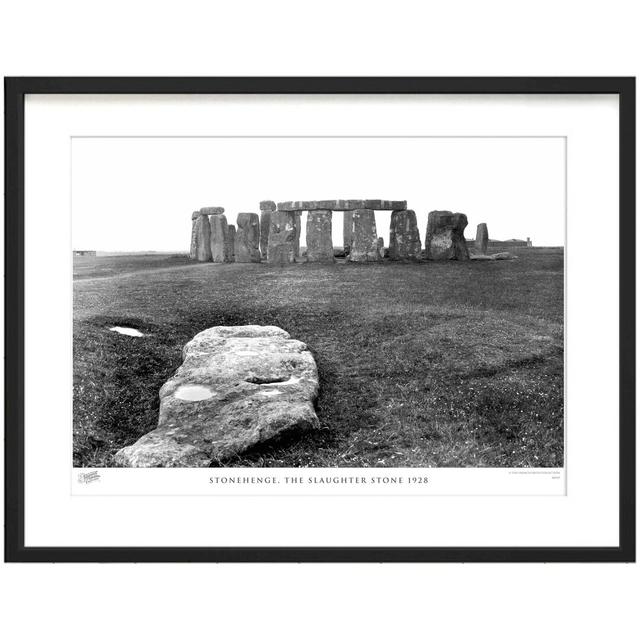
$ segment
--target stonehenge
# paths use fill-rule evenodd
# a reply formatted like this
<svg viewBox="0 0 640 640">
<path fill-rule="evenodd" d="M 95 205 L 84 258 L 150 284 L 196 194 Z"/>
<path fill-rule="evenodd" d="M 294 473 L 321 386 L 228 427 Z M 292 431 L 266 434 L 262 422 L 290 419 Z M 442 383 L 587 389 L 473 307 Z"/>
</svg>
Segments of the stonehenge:
<svg viewBox="0 0 640 640">
<path fill-rule="evenodd" d="M 230 258 L 229 262 L 235 262 L 235 243 L 236 229 L 235 225 L 228 225 L 227 242 L 227 254 Z"/>
<path fill-rule="evenodd" d="M 353 223 L 353 211 L 344 211 L 343 216 L 343 247 L 345 252 L 349 252 L 351 248 L 352 237 Z"/>
<path fill-rule="evenodd" d="M 235 237 L 235 262 L 249 263 L 262 261 L 259 247 L 260 241 L 260 224 L 258 215 L 255 213 L 248 213 L 239 213 L 237 219 L 237 229 Z"/>
<path fill-rule="evenodd" d="M 232 262 L 232 257 L 229 251 L 228 236 L 229 231 L 226 216 L 222 213 L 209 216 L 210 228 L 210 243 L 211 247 L 212 261 L 217 263 Z"/>
<path fill-rule="evenodd" d="M 428 216 L 428 221 L 425 240 L 425 257 L 429 260 L 469 260 L 469 253 L 464 236 L 464 230 L 467 225 L 467 218 L 465 214 L 446 211 L 431 211 Z"/>
<path fill-rule="evenodd" d="M 407 201 L 379 200 L 317 200 L 315 201 L 296 201 L 278 202 L 277 209 L 281 211 L 300 211 L 323 210 L 330 210 L 345 211 L 361 209 L 387 210 L 402 209 L 406 209 Z"/>
<path fill-rule="evenodd" d="M 334 262 L 332 235 L 332 211 L 328 210 L 317 209 L 309 211 L 306 227 L 307 262 Z"/>
<path fill-rule="evenodd" d="M 378 243 L 378 238 L 374 210 L 365 208 L 353 210 L 352 225 L 351 249 L 348 257 L 348 261 L 353 262 L 373 262 L 381 260 Z"/>
<path fill-rule="evenodd" d="M 270 230 L 270 217 L 272 212 L 276 210 L 276 205 L 273 200 L 260 201 L 260 250 L 263 258 L 267 258 L 269 232 Z"/>
<path fill-rule="evenodd" d="M 475 242 L 475 248 L 478 253 L 483 255 L 487 253 L 488 239 L 488 231 L 486 223 L 481 223 L 477 225 L 477 230 Z"/>
<path fill-rule="evenodd" d="M 294 245 L 296 232 L 293 212 L 276 210 L 271 212 L 270 219 L 270 226 L 268 239 L 267 262 L 270 264 L 283 266 L 294 262 L 295 258 Z"/>
<path fill-rule="evenodd" d="M 193 261 L 197 259 L 197 246 L 198 240 L 197 221 L 200 215 L 199 211 L 195 211 L 192 215 L 192 227 L 190 249 L 190 257 Z"/>
<path fill-rule="evenodd" d="M 421 257 L 421 244 L 415 211 L 406 209 L 404 210 L 394 210 L 391 215 L 389 251 L 389 258 L 393 260 L 419 260 Z"/>
<path fill-rule="evenodd" d="M 300 255 L 300 243 L 301 221 L 302 211 L 297 210 L 292 212 L 293 214 L 293 220 L 295 233 L 294 238 L 294 257 L 297 259 Z"/>
<path fill-rule="evenodd" d="M 468 245 L 463 233 L 468 223 L 466 214 L 440 210 L 429 212 L 423 252 L 415 210 L 407 209 L 407 200 L 337 199 L 277 202 L 265 199 L 259 203 L 260 214 L 244 212 L 238 214 L 236 224 L 229 224 L 223 207 L 204 207 L 192 213 L 192 227 L 189 255 L 194 261 L 221 263 L 257 263 L 264 261 L 272 265 L 286 265 L 294 263 L 334 263 L 337 257 L 349 262 L 379 262 L 387 258 L 393 261 L 429 261 L 482 259 L 487 253 L 489 238 L 486 222 L 478 224 L 475 241 L 470 240 Z M 385 248 L 383 238 L 378 237 L 375 210 L 390 211 L 389 246 Z M 336 249 L 333 245 L 333 211 L 341 211 L 343 215 L 343 247 Z M 307 211 L 306 230 L 306 252 L 301 255 L 300 245 L 302 214 Z M 470 257 L 468 246 L 475 247 Z M 527 238 L 527 247 L 532 245 Z M 503 241 L 491 241 L 498 244 Z"/>
<path fill-rule="evenodd" d="M 209 217 L 200 210 L 196 219 L 192 235 L 194 240 L 192 238 L 192 247 L 195 239 L 195 259 L 200 262 L 209 262 L 212 258 L 210 242 L 210 234 L 211 236 Z"/>
</svg>

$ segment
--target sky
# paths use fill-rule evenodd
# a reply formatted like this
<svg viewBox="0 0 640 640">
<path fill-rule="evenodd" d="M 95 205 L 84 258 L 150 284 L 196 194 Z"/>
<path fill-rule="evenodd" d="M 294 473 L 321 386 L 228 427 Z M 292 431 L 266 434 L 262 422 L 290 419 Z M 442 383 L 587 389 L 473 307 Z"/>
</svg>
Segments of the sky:
<svg viewBox="0 0 640 640">
<path fill-rule="evenodd" d="M 535 246 L 564 246 L 565 208 L 565 139 L 561 137 L 152 137 L 78 137 L 72 139 L 72 219 L 73 248 L 106 251 L 156 251 L 189 252 L 192 212 L 206 206 L 224 206 L 229 225 L 235 223 L 238 212 L 258 212 L 260 200 L 371 199 L 407 200 L 407 208 L 415 210 L 423 242 L 429 210 L 445 210 L 466 213 L 469 223 L 464 235 L 474 239 L 477 223 L 486 222 L 491 239 L 531 238 Z M 388 246 L 390 211 L 377 211 L 377 231 Z M 333 244 L 342 246 L 342 212 L 333 212 Z M 305 244 L 306 213 L 303 217 L 301 244 Z"/>
</svg>

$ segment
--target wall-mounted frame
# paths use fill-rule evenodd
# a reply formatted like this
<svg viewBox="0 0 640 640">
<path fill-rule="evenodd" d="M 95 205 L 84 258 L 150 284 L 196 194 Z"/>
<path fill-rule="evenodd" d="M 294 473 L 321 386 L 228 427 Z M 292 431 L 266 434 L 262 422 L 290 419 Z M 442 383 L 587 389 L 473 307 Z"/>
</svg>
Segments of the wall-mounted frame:
<svg viewBox="0 0 640 640">
<path fill-rule="evenodd" d="M 635 558 L 635 78 L 5 78 L 5 431 L 5 560 L 17 562 L 634 562 Z M 313 396 L 317 429 L 280 434 L 272 441 L 235 445 L 233 456 L 206 436 L 206 463 L 132 462 L 120 453 L 157 429 L 158 389 L 174 374 L 184 344 L 213 325 L 277 325 L 305 344 L 318 369 Z M 220 204 L 230 218 L 273 197 L 274 211 L 305 198 L 399 198 L 395 205 L 299 202 L 298 252 L 287 265 L 198 262 L 188 255 L 192 210 Z M 329 264 L 316 264 L 300 247 L 313 237 L 308 210 L 334 211 L 328 234 L 335 248 L 350 210 L 368 211 L 384 250 L 359 265 L 353 243 Z M 391 211 L 411 210 L 423 244 L 412 260 L 393 258 L 398 245 Z M 471 225 L 488 223 L 489 245 L 469 242 Z M 462 218 L 427 215 L 447 208 L 467 215 Z M 434 248 L 444 241 L 448 259 L 439 261 Z"/>
</svg>

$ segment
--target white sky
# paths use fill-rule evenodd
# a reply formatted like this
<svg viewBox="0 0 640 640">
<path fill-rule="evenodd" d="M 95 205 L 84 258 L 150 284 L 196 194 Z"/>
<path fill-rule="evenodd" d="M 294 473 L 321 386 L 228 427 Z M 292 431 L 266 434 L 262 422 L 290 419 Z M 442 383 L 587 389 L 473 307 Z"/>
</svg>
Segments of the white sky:
<svg viewBox="0 0 640 640">
<path fill-rule="evenodd" d="M 380 199 L 406 200 L 416 212 L 423 242 L 428 212 L 437 208 L 468 214 L 467 238 L 475 238 L 476 224 L 486 221 L 491 239 L 531 238 L 535 246 L 564 244 L 565 207 L 565 138 L 337 138 L 333 137 L 209 138 L 111 138 L 74 138 L 72 144 L 72 196 L 73 248 L 106 251 L 189 251 L 192 212 L 204 206 L 223 206 L 229 223 L 235 225 L 237 212 L 248 211 L 259 213 L 259 200 Z M 376 212 L 378 233 L 388 245 L 390 212 Z M 333 212 L 333 245 L 342 246 L 342 213 Z M 301 244 L 305 245 L 304 214 Z"/>
</svg>

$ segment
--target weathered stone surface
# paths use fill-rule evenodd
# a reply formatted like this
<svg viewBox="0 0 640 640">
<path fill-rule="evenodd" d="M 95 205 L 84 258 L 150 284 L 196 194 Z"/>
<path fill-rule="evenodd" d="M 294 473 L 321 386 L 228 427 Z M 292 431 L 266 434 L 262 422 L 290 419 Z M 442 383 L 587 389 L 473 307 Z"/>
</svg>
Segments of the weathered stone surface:
<svg viewBox="0 0 640 640">
<path fill-rule="evenodd" d="M 465 214 L 446 211 L 433 211 L 429 213 L 425 242 L 425 258 L 432 260 L 469 260 L 469 254 L 464 235 L 464 230 L 467 225 L 467 218 Z"/>
<path fill-rule="evenodd" d="M 196 253 L 195 259 L 201 262 L 206 262 L 211 261 L 210 230 L 210 223 L 207 215 L 200 215 L 195 221 L 195 255 Z"/>
<path fill-rule="evenodd" d="M 332 212 L 329 210 L 313 210 L 308 213 L 306 227 L 307 262 L 334 262 L 333 246 L 332 239 Z"/>
<path fill-rule="evenodd" d="M 414 210 L 404 210 L 394 210 L 391 215 L 390 228 L 390 234 L 389 257 L 393 260 L 416 260 L 421 258 L 421 244 L 416 215 Z"/>
<path fill-rule="evenodd" d="M 385 257 L 385 253 L 384 240 L 381 236 L 377 240 L 377 245 L 378 253 L 381 260 Z"/>
<path fill-rule="evenodd" d="M 260 250 L 262 259 L 267 259 L 268 251 L 268 241 L 270 229 L 270 221 L 272 210 L 261 209 L 260 220 Z"/>
<path fill-rule="evenodd" d="M 228 225 L 227 244 L 227 253 L 230 262 L 235 262 L 235 245 L 236 227 L 233 225 Z"/>
<path fill-rule="evenodd" d="M 276 204 L 274 201 L 268 200 L 264 200 L 266 201 L 261 201 L 259 206 L 261 211 L 266 211 L 270 212 L 276 210 Z"/>
<path fill-rule="evenodd" d="M 200 215 L 204 215 L 205 214 L 201 214 L 200 211 L 194 211 L 192 214 L 192 221 L 196 220 Z"/>
<path fill-rule="evenodd" d="M 358 209 L 353 212 L 352 243 L 351 249 L 348 260 L 352 262 L 365 262 L 378 261 L 381 259 L 378 246 L 378 238 L 377 234 L 374 209 Z"/>
<path fill-rule="evenodd" d="M 235 239 L 235 262 L 240 262 L 244 263 L 251 262 L 260 262 L 261 258 L 259 246 L 260 242 L 260 227 L 259 218 L 256 213 L 250 213 L 244 212 L 237 215 L 237 229 Z"/>
<path fill-rule="evenodd" d="M 231 262 L 232 259 L 229 253 L 228 238 L 228 224 L 225 214 L 215 214 L 210 216 L 209 220 L 211 229 L 211 247 L 212 261 L 218 263 Z"/>
<path fill-rule="evenodd" d="M 364 208 L 379 210 L 403 210 L 407 208 L 407 201 L 379 200 L 364 200 Z"/>
<path fill-rule="evenodd" d="M 343 214 L 343 244 L 345 251 L 350 251 L 351 246 L 352 242 L 353 224 L 353 212 L 351 211 L 345 210 Z"/>
<path fill-rule="evenodd" d="M 295 230 L 294 243 L 294 256 L 299 259 L 300 256 L 300 245 L 301 223 L 301 219 L 302 211 L 293 211 L 293 217 Z"/>
<path fill-rule="evenodd" d="M 249 325 L 211 328 L 197 334 L 183 349 L 183 363 L 160 390 L 160 406 L 158 426 L 135 443 L 118 451 L 115 457 L 116 464 L 128 467 L 208 467 L 213 460 L 221 460 L 293 428 L 315 428 L 320 425 L 313 406 L 318 390 L 318 374 L 314 359 L 304 343 L 290 338 L 289 334 L 278 327 Z"/>
<path fill-rule="evenodd" d="M 336 200 L 331 208 L 333 210 L 352 211 L 356 209 L 361 209 L 365 208 L 365 200 L 358 200 L 353 199 L 349 200 Z"/>
<path fill-rule="evenodd" d="M 500 252 L 495 254 L 476 254 L 470 255 L 470 260 L 483 261 L 510 260 L 516 259 L 519 257 L 509 252 Z"/>
<path fill-rule="evenodd" d="M 282 211 L 291 211 L 289 212 L 298 211 L 309 210 L 315 208 L 315 201 L 289 201 L 287 202 L 281 202 L 277 203 L 277 210 Z"/>
<path fill-rule="evenodd" d="M 192 225 L 190 247 L 190 258 L 194 260 L 197 259 L 197 221 L 198 217 L 199 217 L 199 212 L 195 212 L 192 216 Z M 197 213 L 198 215 L 195 215 Z"/>
<path fill-rule="evenodd" d="M 285 211 L 273 211 L 270 217 L 270 227 L 268 241 L 268 245 L 267 260 L 269 264 L 282 265 L 293 263 L 295 260 L 294 245 L 295 237 L 295 224 L 293 212 Z"/>
<path fill-rule="evenodd" d="M 204 207 L 200 209 L 200 214 L 203 215 L 210 215 L 221 214 L 225 212 L 225 209 L 222 207 Z"/>
<path fill-rule="evenodd" d="M 396 210 L 406 209 L 407 201 L 379 200 L 341 200 L 295 201 L 278 202 L 277 209 L 283 211 L 334 210 L 343 211 L 361 209 Z"/>
<path fill-rule="evenodd" d="M 481 223 L 477 225 L 477 230 L 475 242 L 475 248 L 478 253 L 482 254 L 486 254 L 487 250 L 488 240 L 488 231 L 486 223 Z"/>
</svg>

